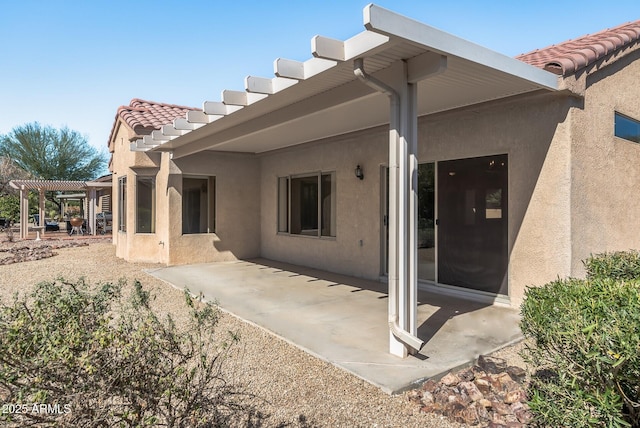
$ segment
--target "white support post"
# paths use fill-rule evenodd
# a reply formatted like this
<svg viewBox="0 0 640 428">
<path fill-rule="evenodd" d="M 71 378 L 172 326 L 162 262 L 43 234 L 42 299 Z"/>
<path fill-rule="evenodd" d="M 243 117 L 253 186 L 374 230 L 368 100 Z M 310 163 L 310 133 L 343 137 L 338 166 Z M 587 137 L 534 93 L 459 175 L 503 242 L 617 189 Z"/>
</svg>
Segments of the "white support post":
<svg viewBox="0 0 640 428">
<path fill-rule="evenodd" d="M 46 227 L 43 226 L 45 226 L 45 197 L 44 190 L 42 189 L 38 189 L 39 195 L 39 224 L 34 226 L 37 226 L 44 227 L 41 231 L 44 237 Z"/>
<path fill-rule="evenodd" d="M 89 210 L 88 217 L 88 227 L 90 227 L 89 233 L 92 235 L 96 235 L 96 191 L 93 187 L 89 191 L 88 206 Z"/>
<path fill-rule="evenodd" d="M 399 100 L 396 113 L 392 112 L 390 123 L 391 127 L 396 133 L 396 144 L 394 148 L 390 147 L 390 158 L 389 243 L 389 276 L 394 278 L 395 298 L 390 300 L 390 309 L 397 313 L 398 327 L 412 336 L 417 337 L 417 167 L 417 86 L 408 82 L 408 65 L 403 60 L 395 65 L 391 86 L 396 90 Z M 390 353 L 400 357 L 406 357 L 411 349 L 391 333 L 390 338 Z"/>
<path fill-rule="evenodd" d="M 389 167 L 389 215 L 388 219 L 389 231 L 389 305 L 390 353 L 403 358 L 407 356 L 410 349 L 417 353 L 425 343 L 417 337 L 416 319 L 417 307 L 417 202 L 417 143 L 416 88 L 408 80 L 408 64 L 404 61 L 395 62 L 390 71 L 389 84 L 368 75 L 365 71 L 363 59 L 355 59 L 354 64 L 354 73 L 363 83 L 390 97 Z"/>
<path fill-rule="evenodd" d="M 390 317 L 397 312 L 399 298 L 398 293 L 399 275 L 398 240 L 399 236 L 398 219 L 398 209 L 399 205 L 398 192 L 398 182 L 399 178 L 398 169 L 398 155 L 399 127 L 398 114 L 399 106 L 392 104 L 390 114 L 389 169 L 389 210 L 388 217 L 389 237 L 388 241 L 389 253 L 388 257 L 389 295 L 389 306 L 388 310 Z M 407 355 L 406 346 L 396 338 L 391 329 L 389 332 L 389 352 L 393 355 L 403 358 Z"/>
<path fill-rule="evenodd" d="M 24 187 L 26 186 L 22 186 L 20 190 L 20 239 L 27 239 L 28 235 L 28 212 L 29 211 L 28 194 L 29 190 Z"/>
<path fill-rule="evenodd" d="M 412 334 L 417 336 L 417 312 L 418 298 L 417 294 L 418 272 L 417 242 L 418 224 L 418 159 L 417 154 L 418 150 L 417 137 L 417 85 L 409 83 L 407 86 L 407 105 L 408 111 L 407 120 L 408 158 L 408 184 L 409 198 L 408 211 L 409 216 L 408 223 L 408 235 L 409 239 L 408 246 L 409 261 L 408 266 L 408 280 L 407 284 L 409 288 L 408 293 L 408 331 Z"/>
</svg>

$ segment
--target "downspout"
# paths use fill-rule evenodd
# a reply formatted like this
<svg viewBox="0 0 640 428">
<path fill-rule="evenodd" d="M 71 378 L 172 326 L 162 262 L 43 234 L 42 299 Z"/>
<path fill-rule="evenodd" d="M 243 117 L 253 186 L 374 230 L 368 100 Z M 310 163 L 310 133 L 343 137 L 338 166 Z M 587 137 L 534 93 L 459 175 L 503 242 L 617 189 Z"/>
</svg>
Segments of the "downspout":
<svg viewBox="0 0 640 428">
<path fill-rule="evenodd" d="M 388 96 L 390 100 L 389 160 L 389 193 L 389 201 L 397 199 L 396 190 L 399 164 L 398 159 L 398 150 L 399 144 L 398 129 L 400 122 L 400 96 L 393 88 L 369 75 L 364 71 L 364 58 L 356 58 L 354 62 L 354 73 L 357 78 L 373 89 Z M 408 332 L 399 325 L 398 304 L 398 293 L 399 285 L 397 253 L 394 257 L 389 257 L 389 317 L 388 321 L 390 330 L 394 337 L 407 346 L 419 352 L 425 343 L 419 338 Z M 398 213 L 389 211 L 389 229 L 393 232 L 389 234 L 389 248 L 398 248 L 396 243 L 398 231 L 397 232 Z M 395 203 L 394 210 L 399 209 Z M 406 274 L 402 278 L 406 281 Z M 402 247 L 400 251 L 405 251 Z"/>
</svg>

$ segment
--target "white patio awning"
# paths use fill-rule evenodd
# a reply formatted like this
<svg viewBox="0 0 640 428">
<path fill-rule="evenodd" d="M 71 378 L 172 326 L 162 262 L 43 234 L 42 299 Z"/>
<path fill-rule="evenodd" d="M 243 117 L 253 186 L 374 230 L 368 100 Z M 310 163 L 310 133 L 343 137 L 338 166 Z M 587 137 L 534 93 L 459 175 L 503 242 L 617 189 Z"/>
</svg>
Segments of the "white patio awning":
<svg viewBox="0 0 640 428">
<path fill-rule="evenodd" d="M 108 188 L 112 187 L 112 181 L 81 181 L 59 180 L 47 180 L 34 179 L 30 180 L 10 180 L 10 186 L 18 190 L 22 189 L 31 190 L 58 191 L 77 191 L 86 190 L 89 188 Z"/>
<path fill-rule="evenodd" d="M 425 68 L 436 67 L 441 60 L 447 62 L 444 72 L 424 80 L 416 79 L 418 87 L 418 115 L 426 115 L 535 91 L 554 91 L 558 89 L 558 76 L 374 5 L 364 8 L 364 31 L 344 42 L 317 36 L 312 40 L 312 58 L 304 62 L 278 59 L 274 62 L 275 78 L 246 77 L 244 91 L 223 91 L 221 102 L 204 102 L 202 112 L 188 112 L 186 117 L 132 144 L 131 150 L 173 151 L 174 159 L 205 150 L 259 153 L 388 123 L 388 99 L 354 78 L 353 60 L 364 57 L 365 67 L 372 76 L 383 76 L 391 65 L 401 60 L 411 62 L 416 73 Z"/>
<path fill-rule="evenodd" d="M 26 180 L 11 180 L 9 183 L 11 187 L 20 191 L 20 235 L 21 239 L 26 239 L 29 231 L 28 226 L 29 203 L 28 198 L 29 191 L 34 190 L 39 191 L 39 214 L 40 226 L 43 227 L 45 219 L 44 210 L 44 191 L 81 191 L 86 192 L 86 198 L 94 201 L 98 190 L 112 188 L 112 182 L 109 175 L 98 178 L 99 179 L 92 181 L 49 180 L 36 179 Z M 92 204 L 89 205 L 89 222 L 91 233 L 95 235 L 95 225 L 96 221 L 95 216 L 95 210 Z"/>
</svg>

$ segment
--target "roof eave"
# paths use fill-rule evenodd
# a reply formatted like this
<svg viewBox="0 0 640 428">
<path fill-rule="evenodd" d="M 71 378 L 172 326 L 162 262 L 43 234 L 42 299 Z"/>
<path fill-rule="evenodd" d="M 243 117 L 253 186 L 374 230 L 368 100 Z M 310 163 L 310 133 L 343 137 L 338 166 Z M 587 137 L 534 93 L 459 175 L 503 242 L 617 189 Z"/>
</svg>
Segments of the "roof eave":
<svg viewBox="0 0 640 428">
<path fill-rule="evenodd" d="M 434 52 L 449 56 L 455 56 L 529 81 L 544 89 L 555 91 L 559 89 L 559 83 L 558 76 L 541 69 L 474 43 L 373 4 L 369 4 L 364 9 L 364 26 L 368 30 L 421 45 Z"/>
<path fill-rule="evenodd" d="M 262 120 L 266 129 L 281 126 L 281 123 L 265 121 L 264 117 L 278 111 L 285 110 L 301 100 L 306 88 L 313 87 L 319 82 L 317 92 L 306 96 L 321 96 L 327 89 L 327 85 L 322 86 L 323 79 L 328 82 L 351 69 L 350 63 L 356 58 L 371 58 L 379 54 L 383 57 L 400 45 L 410 46 L 423 53 L 439 54 L 454 59 L 459 69 L 473 74 L 477 70 L 486 71 L 497 82 L 518 83 L 518 88 L 512 93 L 498 91 L 452 105 L 449 109 L 538 90 L 557 91 L 560 85 L 558 76 L 546 71 L 496 52 L 380 7 L 370 4 L 363 10 L 365 31 L 345 41 L 335 40 L 317 36 L 312 40 L 312 59 L 303 63 L 279 59 L 274 64 L 276 77 L 272 79 L 248 77 L 245 81 L 246 92 L 224 91 L 222 102 L 206 103 L 198 129 L 186 129 L 174 126 L 160 132 L 166 136 L 162 140 L 149 136 L 132 143 L 131 150 L 173 151 L 179 157 L 209 149 L 233 150 L 237 141 L 260 132 L 256 124 Z M 353 90 L 353 97 L 368 96 L 367 92 Z M 297 121 L 303 116 L 285 118 L 281 120 Z M 335 102 L 350 102 L 337 96 Z M 291 103 L 282 102 L 288 99 Z"/>
</svg>

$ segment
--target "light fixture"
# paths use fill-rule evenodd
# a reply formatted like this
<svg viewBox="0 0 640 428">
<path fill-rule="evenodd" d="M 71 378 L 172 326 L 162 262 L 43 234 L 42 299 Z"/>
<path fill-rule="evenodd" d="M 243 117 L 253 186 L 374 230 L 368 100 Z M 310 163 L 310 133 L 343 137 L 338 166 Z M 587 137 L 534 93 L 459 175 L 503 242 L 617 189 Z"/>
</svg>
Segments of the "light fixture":
<svg viewBox="0 0 640 428">
<path fill-rule="evenodd" d="M 355 176 L 361 180 L 363 180 L 364 176 L 363 171 L 360 165 L 357 165 L 356 169 L 355 167 Z"/>
</svg>

